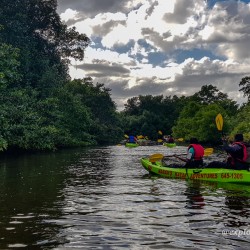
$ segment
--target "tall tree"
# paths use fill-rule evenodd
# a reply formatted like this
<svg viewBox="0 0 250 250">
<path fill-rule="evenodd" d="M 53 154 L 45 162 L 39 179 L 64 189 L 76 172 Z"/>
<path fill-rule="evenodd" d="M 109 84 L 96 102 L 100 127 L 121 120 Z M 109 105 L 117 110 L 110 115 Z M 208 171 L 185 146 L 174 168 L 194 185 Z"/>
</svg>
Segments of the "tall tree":
<svg viewBox="0 0 250 250">
<path fill-rule="evenodd" d="M 2 41 L 12 45 L 16 48 L 20 48 L 20 71 L 23 75 L 22 81 L 20 82 L 22 86 L 29 86 L 36 87 L 42 91 L 49 92 L 51 88 L 60 86 L 68 76 L 68 64 L 67 58 L 72 57 L 78 59 L 82 59 L 84 55 L 84 50 L 90 41 L 86 36 L 75 31 L 75 27 L 70 29 L 60 21 L 60 16 L 56 13 L 57 4 L 57 0 L 14 0 L 16 1 L 1 0 L 0 17 L 0 24 L 4 28 L 0 31 Z"/>
</svg>

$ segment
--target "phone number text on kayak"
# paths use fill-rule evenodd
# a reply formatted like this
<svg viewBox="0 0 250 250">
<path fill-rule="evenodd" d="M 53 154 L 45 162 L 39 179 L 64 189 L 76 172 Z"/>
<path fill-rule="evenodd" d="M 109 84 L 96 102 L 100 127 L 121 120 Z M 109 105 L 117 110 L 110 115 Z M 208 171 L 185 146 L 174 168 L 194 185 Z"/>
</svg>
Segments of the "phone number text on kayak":
<svg viewBox="0 0 250 250">
<path fill-rule="evenodd" d="M 189 177 L 191 179 L 218 179 L 218 178 L 220 174 L 221 179 L 243 179 L 243 174 L 239 173 L 223 173 L 219 174 L 215 173 L 192 173 Z M 167 176 L 177 178 L 184 179 L 188 177 L 187 174 L 186 173 L 182 173 L 174 172 L 173 171 L 160 169 L 158 172 L 158 174 L 162 174 Z"/>
</svg>

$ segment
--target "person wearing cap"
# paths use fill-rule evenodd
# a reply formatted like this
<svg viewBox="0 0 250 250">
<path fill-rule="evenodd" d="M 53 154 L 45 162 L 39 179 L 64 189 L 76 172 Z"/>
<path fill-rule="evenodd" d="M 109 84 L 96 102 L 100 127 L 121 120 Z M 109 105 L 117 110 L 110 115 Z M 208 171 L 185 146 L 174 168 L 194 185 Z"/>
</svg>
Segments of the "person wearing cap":
<svg viewBox="0 0 250 250">
<path fill-rule="evenodd" d="M 244 139 L 243 134 L 239 133 L 240 134 L 236 134 L 234 138 L 234 142 L 230 145 L 228 145 L 227 139 L 223 138 L 222 137 L 223 147 L 223 148 L 228 155 L 228 156 L 225 162 L 214 161 L 209 163 L 206 167 L 207 168 L 223 168 L 232 169 L 243 170 L 247 170 L 249 169 L 249 165 L 247 162 L 248 155 L 247 150 L 247 146 L 245 142 L 244 144 Z"/>
</svg>

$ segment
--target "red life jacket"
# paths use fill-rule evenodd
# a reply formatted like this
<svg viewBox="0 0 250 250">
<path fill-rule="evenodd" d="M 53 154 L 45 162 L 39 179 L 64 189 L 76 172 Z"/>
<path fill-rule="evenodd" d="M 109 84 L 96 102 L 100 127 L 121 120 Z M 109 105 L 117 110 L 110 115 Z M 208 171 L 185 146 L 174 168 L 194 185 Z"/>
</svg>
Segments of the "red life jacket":
<svg viewBox="0 0 250 250">
<path fill-rule="evenodd" d="M 244 143 L 238 142 L 234 142 L 233 145 L 236 144 L 241 146 L 243 150 L 243 158 L 242 159 L 236 158 L 238 160 L 244 162 L 246 162 L 248 158 L 248 154 L 246 145 Z"/>
<path fill-rule="evenodd" d="M 203 158 L 204 154 L 204 148 L 199 144 L 190 144 L 188 148 L 189 151 L 189 148 L 193 147 L 194 149 L 195 154 L 194 155 L 194 160 L 201 160 Z"/>
</svg>

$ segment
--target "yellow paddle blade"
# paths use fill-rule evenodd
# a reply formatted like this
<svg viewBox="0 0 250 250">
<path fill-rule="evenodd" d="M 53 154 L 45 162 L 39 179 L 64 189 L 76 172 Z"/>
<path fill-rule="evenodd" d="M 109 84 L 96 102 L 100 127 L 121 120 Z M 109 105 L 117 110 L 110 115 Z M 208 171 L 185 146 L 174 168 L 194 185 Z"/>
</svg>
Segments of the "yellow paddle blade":
<svg viewBox="0 0 250 250">
<path fill-rule="evenodd" d="M 214 150 L 213 148 L 206 148 L 204 151 L 204 156 L 208 156 L 212 154 Z"/>
<path fill-rule="evenodd" d="M 149 159 L 150 162 L 154 163 L 154 162 L 162 160 L 164 156 L 163 154 L 154 154 L 150 156 Z"/>
<path fill-rule="evenodd" d="M 158 139 L 157 142 L 163 142 L 163 140 L 162 139 Z"/>
<path fill-rule="evenodd" d="M 129 136 L 125 134 L 124 135 L 125 138 L 129 138 Z"/>
<path fill-rule="evenodd" d="M 162 131 L 159 130 L 158 132 L 161 136 L 162 135 Z"/>
<path fill-rule="evenodd" d="M 222 131 L 223 125 L 223 118 L 221 114 L 219 113 L 216 117 L 216 119 L 215 120 L 218 131 Z"/>
<path fill-rule="evenodd" d="M 178 138 L 177 141 L 182 142 L 184 141 L 184 138 Z"/>
</svg>

